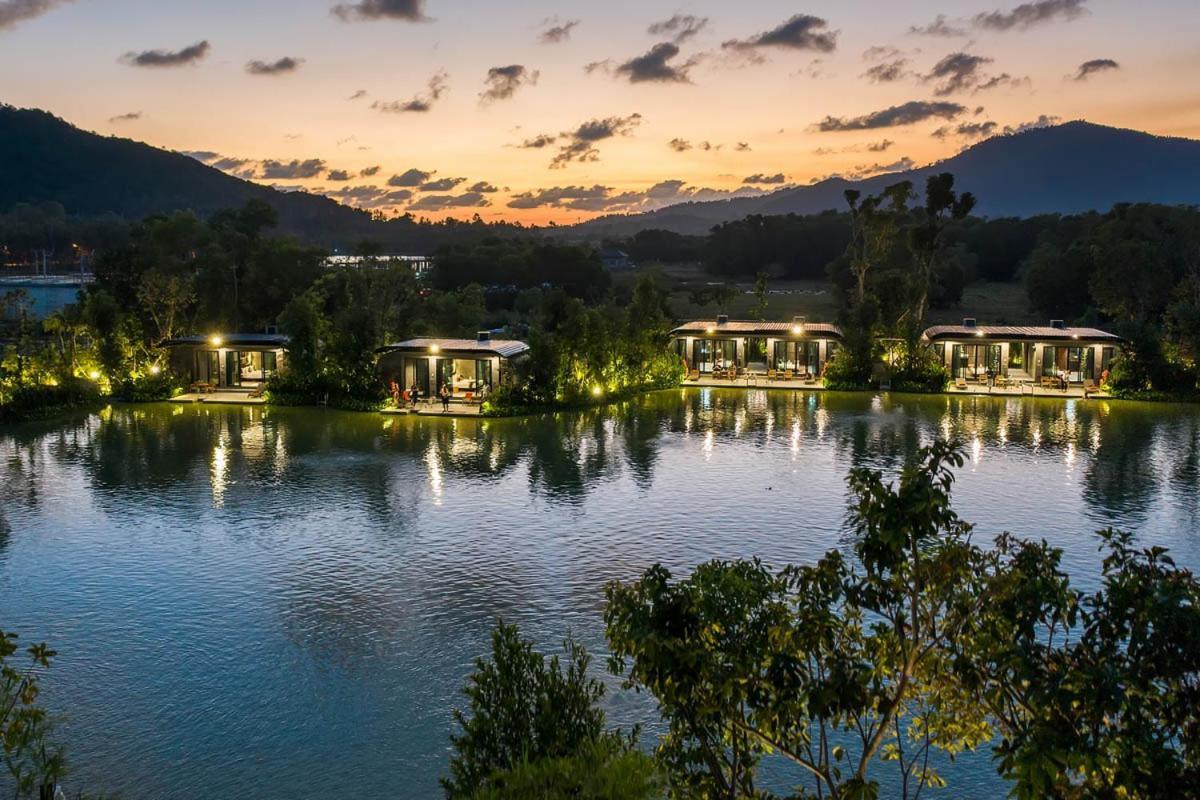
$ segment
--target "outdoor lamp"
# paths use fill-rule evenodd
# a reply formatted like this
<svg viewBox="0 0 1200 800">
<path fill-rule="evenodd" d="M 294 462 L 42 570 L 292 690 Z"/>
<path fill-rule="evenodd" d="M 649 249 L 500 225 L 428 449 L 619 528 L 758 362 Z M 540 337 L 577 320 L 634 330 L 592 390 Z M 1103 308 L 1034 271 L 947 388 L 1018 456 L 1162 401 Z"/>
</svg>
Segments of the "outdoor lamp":
<svg viewBox="0 0 1200 800">
<path fill-rule="evenodd" d="M 803 329 L 801 325 L 794 325 L 791 330 L 794 335 L 799 335 L 803 333 Z"/>
<path fill-rule="evenodd" d="M 100 377 L 100 373 L 96 370 L 92 370 L 89 374 L 90 379 L 94 381 L 98 380 Z"/>
<path fill-rule="evenodd" d="M 150 373 L 156 376 L 161 373 L 161 368 L 157 365 L 152 365 L 150 368 Z"/>
<path fill-rule="evenodd" d="M 223 342 L 223 338 L 219 335 L 213 335 L 210 340 L 212 346 L 216 347 L 220 347 Z"/>
<path fill-rule="evenodd" d="M 594 396 L 598 397 L 602 395 L 603 391 L 601 387 L 597 385 L 593 387 L 592 392 Z"/>
<path fill-rule="evenodd" d="M 430 345 L 430 352 L 436 354 L 440 352 L 440 346 L 436 344 Z"/>
</svg>

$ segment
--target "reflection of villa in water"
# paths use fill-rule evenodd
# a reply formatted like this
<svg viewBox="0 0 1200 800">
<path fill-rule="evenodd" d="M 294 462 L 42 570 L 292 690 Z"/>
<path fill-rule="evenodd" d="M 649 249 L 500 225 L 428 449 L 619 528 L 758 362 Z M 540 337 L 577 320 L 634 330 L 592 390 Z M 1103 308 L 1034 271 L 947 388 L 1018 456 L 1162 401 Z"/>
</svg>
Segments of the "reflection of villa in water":
<svg viewBox="0 0 1200 800">
<path fill-rule="evenodd" d="M 443 385 L 449 386 L 455 399 L 476 400 L 483 391 L 491 389 L 500 384 L 514 361 L 527 355 L 530 347 L 522 341 L 493 339 L 488 332 L 480 332 L 476 339 L 419 338 L 392 344 L 379 349 L 378 369 L 387 384 L 396 381 L 405 391 L 415 385 L 424 397 L 434 396 Z"/>
<path fill-rule="evenodd" d="M 1078 384 L 1095 383 L 1110 366 L 1120 341 L 1118 336 L 1093 328 L 1066 327 L 1061 320 L 1052 320 L 1049 326 L 1003 326 L 977 325 L 974 319 L 966 318 L 961 325 L 936 326 L 926 330 L 923 337 L 940 357 L 954 379 L 980 378 L 989 372 L 1013 382 L 1032 382 L 1058 381 L 1064 377 L 1068 383 Z"/>
<path fill-rule="evenodd" d="M 692 375 L 711 375 L 729 377 L 757 374 L 772 378 L 816 380 L 822 374 L 824 366 L 833 356 L 842 339 L 842 333 L 836 326 L 824 323 L 810 323 L 799 317 L 790 322 L 734 321 L 723 315 L 715 319 L 687 322 L 672 331 L 672 349 L 685 361 Z"/>
</svg>

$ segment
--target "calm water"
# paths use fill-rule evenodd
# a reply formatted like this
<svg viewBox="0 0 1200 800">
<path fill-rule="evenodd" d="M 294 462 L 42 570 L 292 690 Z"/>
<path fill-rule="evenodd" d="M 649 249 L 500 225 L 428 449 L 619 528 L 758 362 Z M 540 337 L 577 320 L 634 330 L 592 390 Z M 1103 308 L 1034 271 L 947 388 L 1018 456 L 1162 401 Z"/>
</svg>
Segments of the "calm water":
<svg viewBox="0 0 1200 800">
<path fill-rule="evenodd" d="M 451 708 L 497 614 L 516 622 L 547 647 L 571 633 L 602 651 L 602 589 L 607 580 L 632 578 L 656 561 L 681 570 L 713 557 L 760 556 L 771 562 L 806 561 L 844 543 L 845 473 L 858 464 L 891 470 L 934 437 L 956 433 L 969 440 L 971 458 L 956 487 L 957 508 L 987 536 L 1005 529 L 1063 546 L 1071 573 L 1094 584 L 1098 558 L 1092 530 L 1110 525 L 1139 530 L 1145 542 L 1170 546 L 1180 564 L 1200 568 L 1200 407 L 1063 401 L 688 390 L 662 393 L 610 410 L 513 421 L 385 418 L 328 411 L 162 405 L 112 408 L 95 416 L 0 431 L 0 626 L 53 644 L 61 653 L 49 677 L 48 702 L 69 712 L 61 727 L 75 767 L 72 785 L 121 792 L 126 798 L 329 798 L 354 788 L 355 799 L 435 797 L 446 760 Z M 999 789 L 984 756 L 946 770 L 955 797 L 993 797 Z M 609 700 L 610 718 L 619 723 L 653 720 L 647 700 L 618 693 Z"/>
</svg>

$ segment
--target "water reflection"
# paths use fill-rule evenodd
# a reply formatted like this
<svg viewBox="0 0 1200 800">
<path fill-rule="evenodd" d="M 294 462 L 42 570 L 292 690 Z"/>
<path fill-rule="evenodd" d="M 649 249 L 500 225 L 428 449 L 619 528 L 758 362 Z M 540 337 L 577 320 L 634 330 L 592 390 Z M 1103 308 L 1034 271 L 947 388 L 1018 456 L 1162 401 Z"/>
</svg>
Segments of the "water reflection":
<svg viewBox="0 0 1200 800">
<path fill-rule="evenodd" d="M 985 537 L 1006 529 L 1064 546 L 1069 570 L 1086 574 L 1097 558 L 1091 530 L 1109 524 L 1136 529 L 1147 542 L 1169 546 L 1181 564 L 1200 567 L 1200 544 L 1192 532 L 1200 515 L 1200 410 L 1193 407 L 1031 399 L 688 389 L 656 393 L 603 409 L 510 420 L 398 418 L 320 410 L 157 405 L 128 407 L 0 432 L 0 587 L 0 618 L 72 655 L 52 673 L 53 689 L 73 709 L 69 743 L 83 774 L 127 795 L 191 798 L 253 794 L 260 797 L 334 796 L 353 783 L 363 797 L 434 796 L 457 688 L 497 614 L 519 621 L 536 639 L 554 643 L 569 631 L 602 649 L 602 587 L 607 580 L 629 578 L 658 560 L 679 571 L 706 559 L 759 556 L 773 563 L 809 561 L 843 541 L 847 471 L 855 466 L 893 471 L 935 437 L 960 437 L 970 457 L 955 488 L 958 507 Z M 617 698 L 611 713 L 622 724 L 653 719 L 642 699 Z M 316 776 L 294 768 L 298 761 L 331 765 Z"/>
</svg>

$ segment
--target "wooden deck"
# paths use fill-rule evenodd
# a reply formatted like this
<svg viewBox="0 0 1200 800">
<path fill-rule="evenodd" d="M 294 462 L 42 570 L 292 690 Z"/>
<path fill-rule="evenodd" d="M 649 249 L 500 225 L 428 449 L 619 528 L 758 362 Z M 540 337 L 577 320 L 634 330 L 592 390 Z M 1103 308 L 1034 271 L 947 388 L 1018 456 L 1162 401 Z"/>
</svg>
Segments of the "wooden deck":
<svg viewBox="0 0 1200 800">
<path fill-rule="evenodd" d="M 972 383 L 965 389 L 958 389 L 952 385 L 946 388 L 943 393 L 953 395 L 1012 397 L 1032 397 L 1070 399 L 1083 399 L 1085 395 L 1082 386 L 1073 386 L 1065 390 L 1043 388 L 1031 383 L 1026 383 L 1001 387 L 989 387 Z M 763 376 L 751 376 L 734 380 L 716 379 L 705 376 L 697 380 L 686 380 L 684 386 L 711 388 L 725 388 L 787 390 L 798 391 L 828 391 L 820 382 L 793 380 L 768 380 Z M 1094 390 L 1089 396 L 1094 399 L 1110 398 L 1109 394 Z"/>
<path fill-rule="evenodd" d="M 266 405 L 266 399 L 262 397 L 251 398 L 249 392 L 243 391 L 214 391 L 216 392 L 199 393 L 193 392 L 181 394 L 171 398 L 171 402 L 178 403 L 201 403 L 247 405 Z"/>
</svg>

